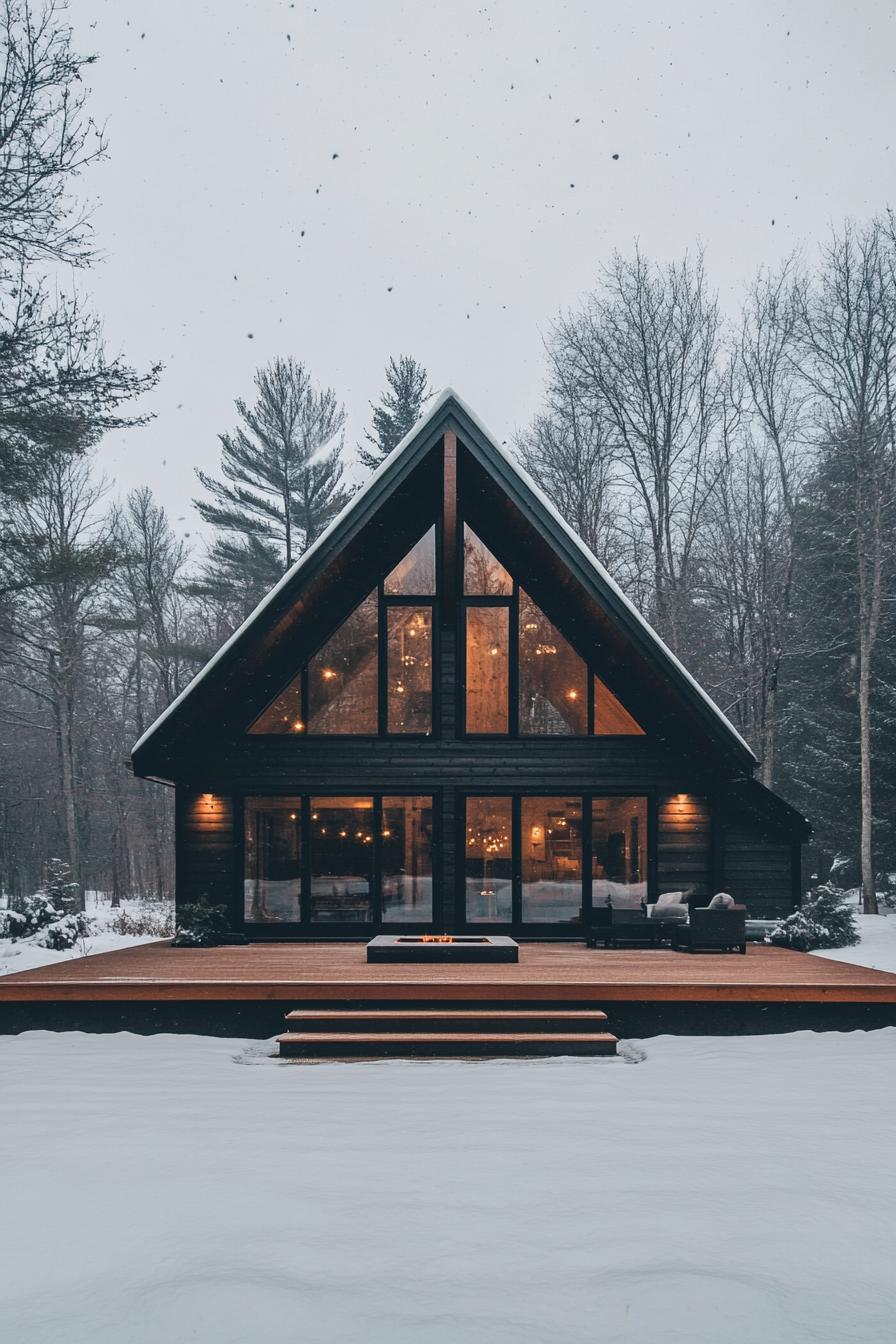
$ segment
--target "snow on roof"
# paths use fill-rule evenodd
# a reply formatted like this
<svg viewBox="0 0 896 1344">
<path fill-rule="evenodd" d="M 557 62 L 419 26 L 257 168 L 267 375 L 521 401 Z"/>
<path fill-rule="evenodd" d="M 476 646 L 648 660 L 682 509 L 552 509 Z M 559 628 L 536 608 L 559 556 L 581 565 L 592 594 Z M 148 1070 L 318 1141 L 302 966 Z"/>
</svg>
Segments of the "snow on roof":
<svg viewBox="0 0 896 1344">
<path fill-rule="evenodd" d="M 632 616 L 648 637 L 708 707 L 723 727 L 755 761 L 756 757 L 743 737 L 708 694 L 665 643 L 585 543 L 564 519 L 550 499 L 522 466 L 506 450 L 467 404 L 449 385 L 435 396 L 422 416 L 380 464 L 323 532 L 289 569 L 189 683 L 146 730 L 131 749 L 135 754 L 173 714 L 281 592 L 326 544 L 348 515 L 358 506 L 397 459 L 452 402 L 457 406 L 527 487 L 600 578 Z"/>
</svg>

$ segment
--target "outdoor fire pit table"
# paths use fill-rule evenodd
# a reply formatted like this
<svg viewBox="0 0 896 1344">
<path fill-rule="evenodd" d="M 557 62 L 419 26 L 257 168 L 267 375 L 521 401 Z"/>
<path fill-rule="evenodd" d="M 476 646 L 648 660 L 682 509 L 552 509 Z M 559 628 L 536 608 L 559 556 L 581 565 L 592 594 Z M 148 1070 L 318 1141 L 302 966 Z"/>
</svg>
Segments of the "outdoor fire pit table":
<svg viewBox="0 0 896 1344">
<path fill-rule="evenodd" d="M 512 938 L 504 936 L 466 935 L 379 935 L 368 942 L 366 950 L 368 963 L 397 962 L 429 963 L 434 962 L 469 963 L 487 962 L 516 963 L 519 957 L 519 946 Z"/>
</svg>

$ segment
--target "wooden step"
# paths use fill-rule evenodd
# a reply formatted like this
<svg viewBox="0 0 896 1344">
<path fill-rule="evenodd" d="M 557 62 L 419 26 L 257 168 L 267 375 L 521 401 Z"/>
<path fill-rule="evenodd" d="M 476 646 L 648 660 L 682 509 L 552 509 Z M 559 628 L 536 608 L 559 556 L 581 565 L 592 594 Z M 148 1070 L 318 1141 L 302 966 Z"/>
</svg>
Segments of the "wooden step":
<svg viewBox="0 0 896 1344">
<path fill-rule="evenodd" d="M 332 1029 L 358 1033 L 368 1030 L 380 1032 L 469 1031 L 513 1032 L 517 1030 L 562 1033 L 598 1030 L 607 1020 L 606 1013 L 600 1010 L 474 1008 L 466 1009 L 346 1009 L 296 1009 L 286 1015 L 286 1021 L 304 1032 L 326 1031 Z"/>
<path fill-rule="evenodd" d="M 492 1032 L 482 1031 L 416 1032 L 394 1031 L 385 1032 L 316 1031 L 312 1032 L 288 1032 L 278 1038 L 281 1057 L 425 1057 L 605 1055 L 616 1055 L 617 1038 L 608 1032 Z"/>
</svg>

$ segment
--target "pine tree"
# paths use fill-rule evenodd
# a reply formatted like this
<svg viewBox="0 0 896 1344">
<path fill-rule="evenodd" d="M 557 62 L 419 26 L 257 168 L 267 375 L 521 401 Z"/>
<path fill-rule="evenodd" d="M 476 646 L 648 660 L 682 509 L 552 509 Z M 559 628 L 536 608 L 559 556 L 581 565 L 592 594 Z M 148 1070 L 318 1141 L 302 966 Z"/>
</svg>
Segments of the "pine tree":
<svg viewBox="0 0 896 1344">
<path fill-rule="evenodd" d="M 358 455 L 363 465 L 372 470 L 376 468 L 409 431 L 420 417 L 422 407 L 433 393 L 427 385 L 427 370 L 410 356 L 402 356 L 397 361 L 391 357 L 385 370 L 388 389 L 382 396 L 378 406 L 371 403 L 373 412 L 371 428 L 365 431 L 365 438 L 372 447 L 359 446 Z"/>
<path fill-rule="evenodd" d="M 256 400 L 251 407 L 240 398 L 235 403 L 241 423 L 232 434 L 220 434 L 222 481 L 197 471 L 198 477 L 213 499 L 193 501 L 203 520 L 225 534 L 235 534 L 239 540 L 237 551 L 222 538 L 218 543 L 218 558 L 228 564 L 238 552 L 272 556 L 281 574 L 314 541 L 349 500 L 351 491 L 341 483 L 344 472 L 342 430 L 346 416 L 332 389 L 316 389 L 305 366 L 292 358 L 278 358 L 255 374 Z M 246 577 L 235 572 L 232 579 L 238 584 Z"/>
</svg>

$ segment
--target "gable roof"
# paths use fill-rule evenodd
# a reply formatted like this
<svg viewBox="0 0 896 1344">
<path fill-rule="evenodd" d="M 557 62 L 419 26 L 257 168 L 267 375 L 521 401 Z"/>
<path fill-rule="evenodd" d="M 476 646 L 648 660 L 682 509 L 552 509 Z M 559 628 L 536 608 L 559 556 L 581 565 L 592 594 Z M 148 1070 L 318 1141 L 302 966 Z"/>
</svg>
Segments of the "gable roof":
<svg viewBox="0 0 896 1344">
<path fill-rule="evenodd" d="M 449 387 L 434 397 L 424 415 L 377 468 L 325 530 L 281 578 L 233 634 L 135 743 L 131 753 L 136 756 L 164 729 L 171 729 L 185 706 L 216 671 L 233 662 L 252 631 L 264 622 L 265 614 L 278 606 L 278 599 L 289 590 L 302 588 L 302 580 L 317 570 L 376 509 L 449 428 L 454 429 L 463 443 L 498 480 L 525 516 L 554 543 L 579 580 L 639 646 L 661 664 L 666 675 L 710 731 L 713 738 L 734 757 L 740 767 L 750 772 L 757 761 L 747 742 L 651 626 L 531 477 L 500 445 L 469 406 Z"/>
</svg>

